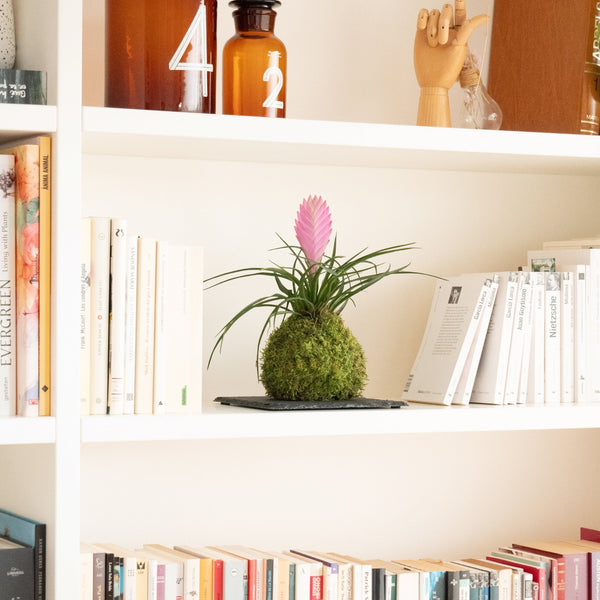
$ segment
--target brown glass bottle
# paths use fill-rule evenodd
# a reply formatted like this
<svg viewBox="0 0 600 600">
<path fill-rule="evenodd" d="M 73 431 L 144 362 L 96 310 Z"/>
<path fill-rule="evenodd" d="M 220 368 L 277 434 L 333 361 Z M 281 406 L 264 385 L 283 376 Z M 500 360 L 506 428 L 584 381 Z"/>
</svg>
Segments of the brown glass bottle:
<svg viewBox="0 0 600 600">
<path fill-rule="evenodd" d="M 223 114 L 274 117 L 285 117 L 286 108 L 287 52 L 283 42 L 275 36 L 274 29 L 276 14 L 272 7 L 281 5 L 279 0 L 233 0 L 228 5 L 236 7 L 233 16 L 236 33 L 224 46 L 222 71 L 223 75 Z"/>
<path fill-rule="evenodd" d="M 106 41 L 105 104 L 111 107 L 215 113 L 216 54 L 216 22 L 217 0 L 106 0 Z"/>
</svg>

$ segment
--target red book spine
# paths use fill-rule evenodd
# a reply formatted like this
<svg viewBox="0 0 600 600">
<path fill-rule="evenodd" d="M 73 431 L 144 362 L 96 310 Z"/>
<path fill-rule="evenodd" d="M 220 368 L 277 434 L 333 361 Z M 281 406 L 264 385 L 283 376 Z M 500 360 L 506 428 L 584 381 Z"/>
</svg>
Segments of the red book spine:
<svg viewBox="0 0 600 600">
<path fill-rule="evenodd" d="M 322 600 L 323 596 L 323 577 L 319 575 L 320 576 L 310 576 L 310 600 Z"/>
<path fill-rule="evenodd" d="M 220 559 L 213 559 L 213 600 L 223 600 L 223 561 Z"/>
</svg>

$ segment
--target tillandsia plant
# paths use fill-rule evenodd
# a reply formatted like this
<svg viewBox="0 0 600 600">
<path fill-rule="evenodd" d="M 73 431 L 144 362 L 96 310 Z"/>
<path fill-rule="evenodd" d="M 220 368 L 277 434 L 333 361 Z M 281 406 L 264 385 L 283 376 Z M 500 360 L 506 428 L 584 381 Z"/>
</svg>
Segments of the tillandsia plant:
<svg viewBox="0 0 600 600">
<path fill-rule="evenodd" d="M 258 338 L 256 359 L 259 377 L 268 395 L 275 399 L 309 401 L 348 400 L 360 396 L 367 382 L 366 361 L 362 347 L 344 323 L 340 314 L 356 295 L 388 276 L 420 272 L 408 271 L 409 263 L 397 268 L 377 263 L 382 257 L 414 248 L 414 243 L 396 245 L 369 252 L 365 249 L 347 258 L 337 253 L 337 235 L 333 238 L 331 254 L 325 253 L 333 232 L 330 209 L 321 197 L 310 196 L 300 204 L 295 222 L 295 232 L 299 245 L 291 245 L 278 235 L 283 245 L 275 250 L 288 250 L 292 257 L 291 267 L 273 263 L 267 267 L 249 267 L 226 272 L 207 279 L 210 288 L 239 279 L 258 276 L 272 279 L 275 289 L 272 293 L 255 300 L 236 313 L 219 332 L 208 362 L 209 366 L 216 351 L 221 349 L 225 336 L 237 321 L 254 309 L 267 308 L 269 312 Z M 272 330 L 261 353 L 261 343 L 270 328 Z"/>
</svg>

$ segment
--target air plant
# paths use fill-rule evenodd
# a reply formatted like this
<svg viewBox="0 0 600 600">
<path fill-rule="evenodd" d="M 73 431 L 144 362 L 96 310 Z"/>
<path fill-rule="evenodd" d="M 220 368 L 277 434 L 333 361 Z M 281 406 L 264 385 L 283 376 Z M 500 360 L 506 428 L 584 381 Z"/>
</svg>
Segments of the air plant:
<svg viewBox="0 0 600 600">
<path fill-rule="evenodd" d="M 207 279 L 210 288 L 232 281 L 249 277 L 267 277 L 274 283 L 275 291 L 251 302 L 234 315 L 219 332 L 209 358 L 209 366 L 217 349 L 221 350 L 226 334 L 244 315 L 259 307 L 269 311 L 258 338 L 256 360 L 260 378 L 268 394 L 276 398 L 321 400 L 354 398 L 364 387 L 366 380 L 365 360 L 361 347 L 343 323 L 339 315 L 350 301 L 353 305 L 355 296 L 388 276 L 403 274 L 420 274 L 408 269 L 410 262 L 396 268 L 377 262 L 383 257 L 414 248 L 414 243 L 398 244 L 370 252 L 365 249 L 349 257 L 339 255 L 337 249 L 337 236 L 334 236 L 330 254 L 325 253 L 332 236 L 331 214 L 325 201 L 319 196 L 310 196 L 300 204 L 295 221 L 295 233 L 299 245 L 291 245 L 278 235 L 283 245 L 274 250 L 287 250 L 292 257 L 291 267 L 273 263 L 266 267 L 249 267 L 226 272 Z M 263 339 L 270 328 L 271 332 L 260 361 L 260 350 Z M 340 375 L 339 361 L 346 361 L 348 373 Z M 336 347 L 338 357 L 331 358 L 331 348 Z M 314 392 L 315 380 L 320 380 L 319 391 Z M 349 388 L 344 382 L 349 378 L 354 381 Z M 336 388 L 335 379 L 342 379 Z"/>
</svg>

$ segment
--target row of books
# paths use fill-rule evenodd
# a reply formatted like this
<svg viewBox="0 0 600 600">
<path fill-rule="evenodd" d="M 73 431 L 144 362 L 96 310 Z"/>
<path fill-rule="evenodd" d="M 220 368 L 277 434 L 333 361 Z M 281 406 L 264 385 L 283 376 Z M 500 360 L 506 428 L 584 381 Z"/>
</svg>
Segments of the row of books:
<svg viewBox="0 0 600 600">
<path fill-rule="evenodd" d="M 46 568 L 46 524 L 6 510 L 0 509 L 0 595 L 1 599 L 45 600 Z"/>
<path fill-rule="evenodd" d="M 600 401 L 600 247 L 589 247 L 589 239 L 546 243 L 543 249 L 528 251 L 526 265 L 517 271 L 493 273 L 472 273 L 450 278 L 437 284 L 422 342 L 407 381 L 403 396 L 403 400 L 439 404 L 549 404 Z"/>
<path fill-rule="evenodd" d="M 199 412 L 201 401 L 202 300 L 203 265 L 202 248 L 195 246 L 179 245 L 129 233 L 127 219 L 112 217 L 83 217 L 82 223 L 81 299 L 80 308 L 81 392 L 81 415 L 159 414 Z"/>
<path fill-rule="evenodd" d="M 13 416 L 48 416 L 51 412 L 50 350 L 50 273 L 51 183 L 51 137 L 41 136 L 0 147 L 0 417 Z"/>
<path fill-rule="evenodd" d="M 484 557 L 447 560 L 437 558 L 417 559 L 366 559 L 344 554 L 298 549 L 271 552 L 241 545 L 201 546 L 168 546 L 150 543 L 134 551 L 114 544 L 81 544 L 81 600 L 417 600 L 598 600 L 600 593 L 596 580 L 600 574 L 600 531 L 582 527 L 580 540 L 518 543 L 491 552 Z"/>
</svg>

